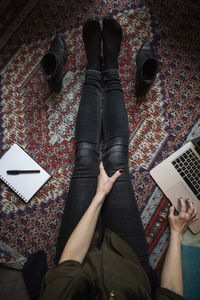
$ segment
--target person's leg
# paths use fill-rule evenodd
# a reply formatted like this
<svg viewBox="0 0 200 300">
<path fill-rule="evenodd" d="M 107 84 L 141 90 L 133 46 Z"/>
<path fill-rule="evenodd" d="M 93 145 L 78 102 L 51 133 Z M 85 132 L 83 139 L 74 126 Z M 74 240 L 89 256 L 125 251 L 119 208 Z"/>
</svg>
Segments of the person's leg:
<svg viewBox="0 0 200 300">
<path fill-rule="evenodd" d="M 113 188 L 104 203 L 102 210 L 102 220 L 104 228 L 108 228 L 117 234 L 122 238 L 133 248 L 140 260 L 144 268 L 148 271 L 149 267 L 149 260 L 148 247 L 145 236 L 144 230 L 138 209 L 131 182 L 129 173 L 128 156 L 128 146 L 129 134 L 127 113 L 123 97 L 123 93 L 120 80 L 117 61 L 112 60 L 109 64 L 109 54 L 112 58 L 114 57 L 113 52 L 111 56 L 109 47 L 106 47 L 107 41 L 111 41 L 111 37 L 116 40 L 111 42 L 114 45 L 118 45 L 121 40 L 121 36 L 122 34 L 118 24 L 114 21 L 105 20 L 104 23 L 103 36 L 104 48 L 106 48 L 104 52 L 104 62 L 106 62 L 103 73 L 104 79 L 105 95 L 103 115 L 104 152 L 103 159 L 104 167 L 109 176 L 119 169 L 124 169 L 123 173 L 115 183 Z M 112 34 L 112 27 L 115 31 L 115 35 Z M 117 60 L 118 55 L 115 54 Z M 119 52 L 119 47 L 117 47 Z"/>
<path fill-rule="evenodd" d="M 56 248 L 56 262 L 58 262 L 62 253 L 64 247 L 69 237 L 88 207 L 96 191 L 97 179 L 99 171 L 99 144 L 101 129 L 100 101 L 99 96 L 99 92 L 101 85 L 101 72 L 99 71 L 101 67 L 101 62 L 99 56 L 99 51 L 101 43 L 101 31 L 99 22 L 90 20 L 84 27 L 83 31 L 83 35 L 88 63 L 85 77 L 85 81 L 76 122 L 75 143 L 75 164 L 67 199 L 65 206 Z M 99 227 L 99 222 L 96 226 Z"/>
</svg>

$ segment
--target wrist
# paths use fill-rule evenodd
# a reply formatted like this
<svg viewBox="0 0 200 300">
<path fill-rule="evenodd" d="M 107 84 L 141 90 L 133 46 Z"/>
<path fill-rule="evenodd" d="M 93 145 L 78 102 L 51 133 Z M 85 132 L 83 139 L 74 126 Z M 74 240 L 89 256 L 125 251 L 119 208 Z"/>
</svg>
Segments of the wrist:
<svg viewBox="0 0 200 300">
<path fill-rule="evenodd" d="M 182 243 L 182 239 L 183 237 L 182 233 L 174 231 L 171 231 L 170 238 L 170 240 L 172 240 L 179 243 Z"/>
<path fill-rule="evenodd" d="M 96 193 L 93 199 L 93 202 L 98 203 L 96 204 L 102 205 L 105 199 L 105 195 L 103 193 L 99 192 L 97 193 Z"/>
</svg>

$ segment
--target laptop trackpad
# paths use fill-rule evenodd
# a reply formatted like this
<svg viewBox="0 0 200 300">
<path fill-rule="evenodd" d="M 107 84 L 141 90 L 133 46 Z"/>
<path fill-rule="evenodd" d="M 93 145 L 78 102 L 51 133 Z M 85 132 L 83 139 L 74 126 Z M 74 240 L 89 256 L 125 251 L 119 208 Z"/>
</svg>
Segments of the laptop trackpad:
<svg viewBox="0 0 200 300">
<path fill-rule="evenodd" d="M 166 195 L 175 207 L 179 213 L 180 209 L 180 203 L 178 199 L 181 198 L 183 198 L 183 200 L 189 199 L 195 203 L 196 202 L 194 198 L 191 194 L 186 188 L 183 183 L 179 182 L 180 183 L 176 183 L 173 187 L 166 191 Z"/>
</svg>

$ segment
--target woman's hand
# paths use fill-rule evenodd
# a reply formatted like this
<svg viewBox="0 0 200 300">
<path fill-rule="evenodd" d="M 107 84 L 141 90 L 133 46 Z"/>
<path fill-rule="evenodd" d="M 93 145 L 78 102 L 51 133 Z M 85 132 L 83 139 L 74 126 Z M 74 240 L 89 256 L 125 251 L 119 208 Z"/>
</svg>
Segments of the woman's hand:
<svg viewBox="0 0 200 300">
<path fill-rule="evenodd" d="M 195 219 L 198 219 L 197 215 L 197 211 L 196 208 L 191 200 L 188 200 L 188 198 L 185 202 L 182 198 L 179 199 L 181 207 L 179 214 L 176 217 L 174 214 L 175 209 L 174 206 L 171 206 L 170 208 L 169 217 L 169 221 L 171 234 L 176 234 L 180 236 L 182 236 L 183 233 L 188 227 Z M 186 201 L 187 203 L 189 205 L 186 205 Z"/>
<path fill-rule="evenodd" d="M 100 164 L 100 172 L 98 178 L 98 182 L 97 187 L 96 194 L 102 196 L 100 197 L 105 198 L 107 194 L 111 191 L 112 188 L 114 183 L 117 179 L 122 174 L 123 170 L 121 170 L 121 169 L 116 172 L 110 177 L 107 174 L 105 170 L 102 161 Z"/>
</svg>

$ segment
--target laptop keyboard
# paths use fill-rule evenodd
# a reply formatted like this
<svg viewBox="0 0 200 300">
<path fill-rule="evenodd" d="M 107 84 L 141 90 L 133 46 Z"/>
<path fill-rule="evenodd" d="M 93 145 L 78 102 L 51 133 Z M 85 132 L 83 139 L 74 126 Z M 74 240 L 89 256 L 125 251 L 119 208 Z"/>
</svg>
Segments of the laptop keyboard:
<svg viewBox="0 0 200 300">
<path fill-rule="evenodd" d="M 190 148 L 175 160 L 172 163 L 173 165 L 184 180 L 193 192 L 199 201 L 200 199 L 200 161 L 198 158 Z"/>
</svg>

